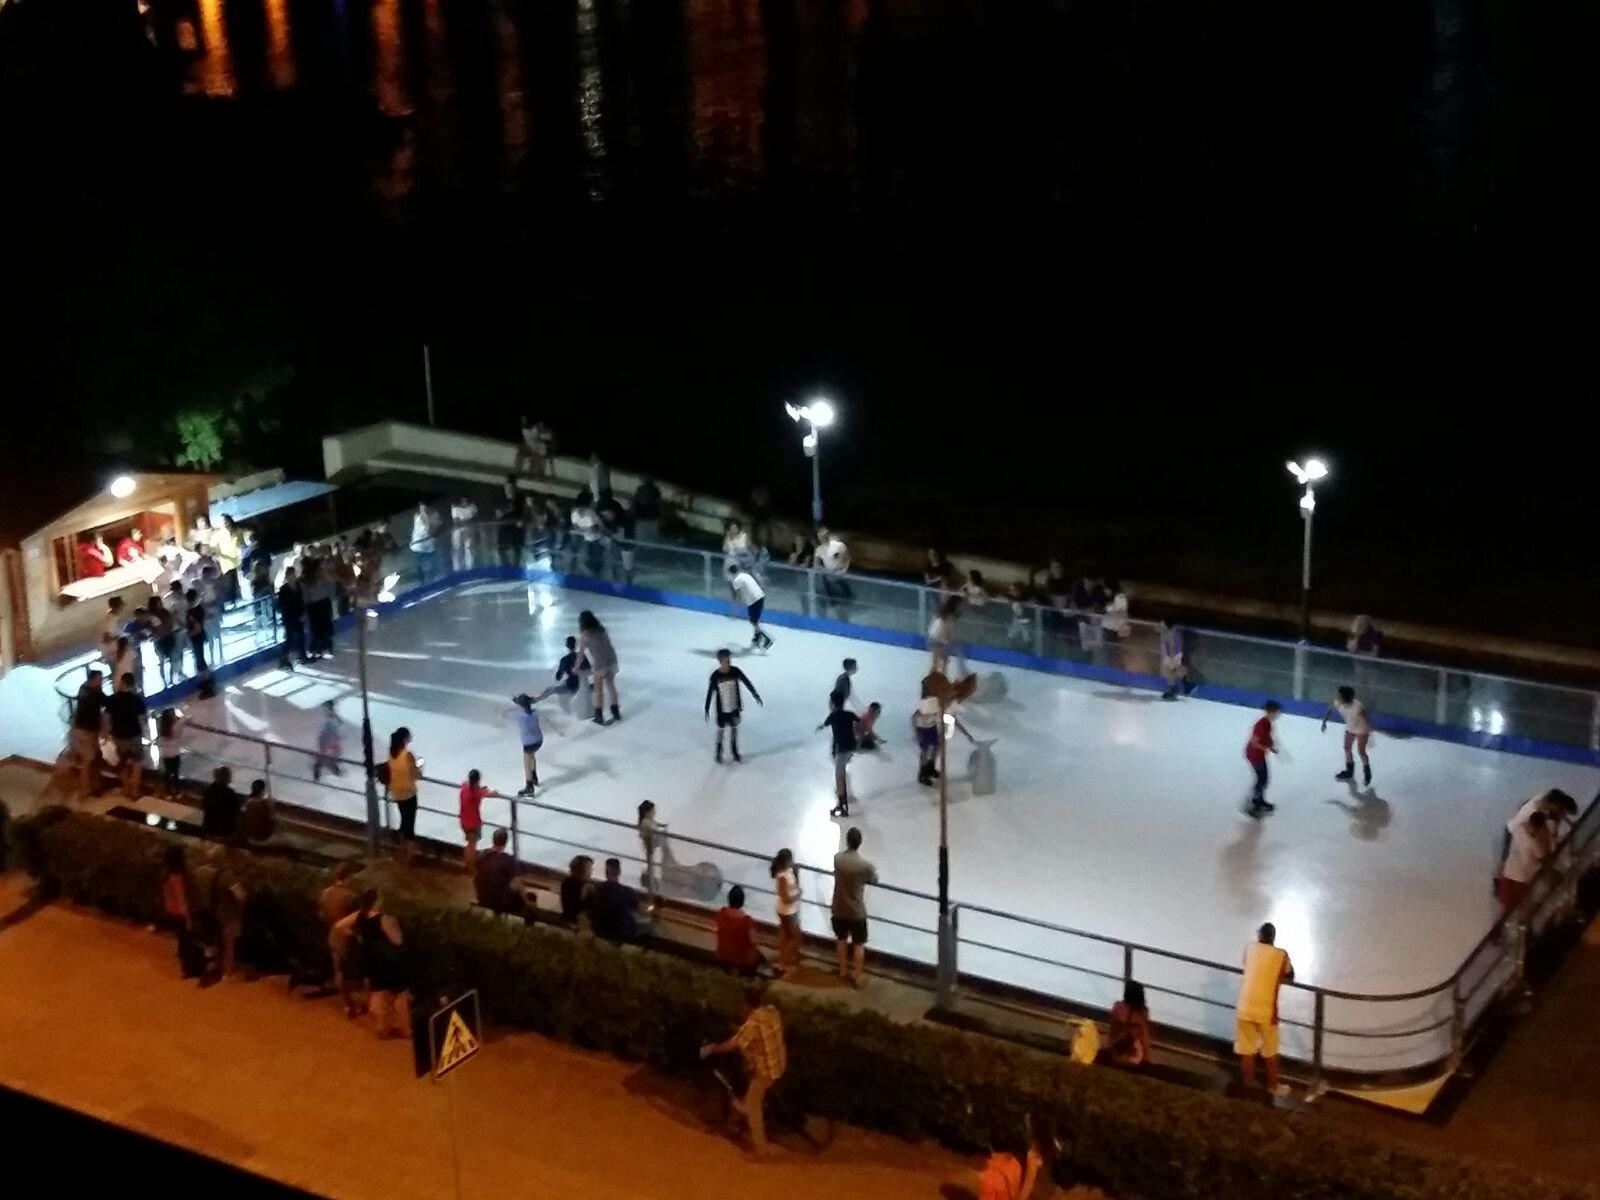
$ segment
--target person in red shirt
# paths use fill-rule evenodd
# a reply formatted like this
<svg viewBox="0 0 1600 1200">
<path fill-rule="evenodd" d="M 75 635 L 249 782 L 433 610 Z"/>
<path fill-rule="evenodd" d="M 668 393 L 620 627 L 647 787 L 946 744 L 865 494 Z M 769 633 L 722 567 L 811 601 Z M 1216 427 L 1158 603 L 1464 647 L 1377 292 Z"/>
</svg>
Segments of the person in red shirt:
<svg viewBox="0 0 1600 1200">
<path fill-rule="evenodd" d="M 717 954 L 719 962 L 745 975 L 754 975 L 764 959 L 756 943 L 754 920 L 744 911 L 745 895 L 742 886 L 734 885 L 729 891 L 727 904 L 716 913 Z"/>
<path fill-rule="evenodd" d="M 104 576 L 114 564 L 114 556 L 102 537 L 97 534 L 80 542 L 78 546 L 78 574 L 80 578 L 96 578 Z"/>
<path fill-rule="evenodd" d="M 481 806 L 483 798 L 500 794 L 482 784 L 480 771 L 473 769 L 459 791 L 459 817 L 465 843 L 464 864 L 468 876 L 475 876 L 477 863 L 477 844 L 480 839 L 482 826 Z"/>
<path fill-rule="evenodd" d="M 1246 812 L 1249 816 L 1256 818 L 1273 811 L 1275 807 L 1264 799 L 1269 777 L 1266 755 L 1277 752 L 1273 727 L 1281 711 L 1281 705 L 1275 701 L 1268 701 L 1264 706 L 1263 715 L 1254 724 L 1249 741 L 1245 749 L 1245 757 L 1253 769 L 1255 781 Z"/>
<path fill-rule="evenodd" d="M 124 537 L 120 539 L 116 547 L 115 556 L 118 565 L 129 565 L 144 558 L 145 554 L 142 531 L 137 528 L 132 528 Z"/>
</svg>

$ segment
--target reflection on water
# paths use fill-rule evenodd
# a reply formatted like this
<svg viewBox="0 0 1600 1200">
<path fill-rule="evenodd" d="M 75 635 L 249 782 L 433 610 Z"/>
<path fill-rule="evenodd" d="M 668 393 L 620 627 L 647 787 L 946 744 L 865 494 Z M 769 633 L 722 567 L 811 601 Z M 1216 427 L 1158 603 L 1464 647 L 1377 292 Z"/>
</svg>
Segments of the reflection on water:
<svg viewBox="0 0 1600 1200">
<path fill-rule="evenodd" d="M 198 0 L 199 19 L 198 56 L 191 85 L 208 96 L 232 96 L 235 90 L 235 78 L 224 13 L 224 0 Z"/>
<path fill-rule="evenodd" d="M 371 25 L 374 48 L 374 63 L 373 92 L 381 112 L 386 116 L 397 117 L 410 113 L 412 108 L 406 77 L 406 54 L 400 31 L 399 0 L 374 0 L 371 9 Z"/>
<path fill-rule="evenodd" d="M 579 85 L 579 116 L 585 150 L 592 163 L 597 167 L 602 165 L 606 155 L 606 143 L 601 121 L 604 96 L 594 0 L 577 0 L 578 51 L 580 68 Z M 602 192 L 598 185 L 591 185 L 591 194 L 597 198 Z"/>
<path fill-rule="evenodd" d="M 528 136 L 528 120 L 520 66 L 521 42 L 516 23 L 504 4 L 496 4 L 495 9 L 495 24 L 499 45 L 497 68 L 497 92 L 501 117 L 502 142 L 508 166 L 515 167 L 521 164 L 525 155 Z"/>
<path fill-rule="evenodd" d="M 284 89 L 294 86 L 296 79 L 296 70 L 290 39 L 288 0 L 264 0 L 267 36 L 267 59 L 272 87 Z"/>
<path fill-rule="evenodd" d="M 692 138 L 698 158 L 720 160 L 732 167 L 758 165 L 762 156 L 762 114 L 759 101 L 766 84 L 766 49 L 763 39 L 761 0 L 690 0 L 688 22 L 693 117 Z"/>
</svg>

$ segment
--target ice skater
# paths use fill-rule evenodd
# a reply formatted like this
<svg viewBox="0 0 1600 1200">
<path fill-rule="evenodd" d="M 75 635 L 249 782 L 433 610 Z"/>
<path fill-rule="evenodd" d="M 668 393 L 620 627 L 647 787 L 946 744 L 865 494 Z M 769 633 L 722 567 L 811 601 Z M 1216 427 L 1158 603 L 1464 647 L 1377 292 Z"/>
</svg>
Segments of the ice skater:
<svg viewBox="0 0 1600 1200">
<path fill-rule="evenodd" d="M 857 747 L 859 751 L 875 751 L 882 746 L 882 738 L 876 731 L 876 724 L 882 713 L 882 705 L 878 702 L 871 702 L 859 719 L 856 727 Z"/>
<path fill-rule="evenodd" d="M 1160 638 L 1160 666 L 1162 675 L 1167 685 L 1160 698 L 1169 701 L 1177 700 L 1181 687 L 1182 695 L 1189 695 L 1194 689 L 1187 665 L 1182 630 L 1163 620 L 1159 622 Z"/>
<path fill-rule="evenodd" d="M 924 683 L 919 703 L 912 713 L 912 726 L 919 757 L 918 783 L 930 787 L 940 775 L 938 765 L 939 753 L 944 736 L 948 736 L 948 730 L 942 728 L 942 717 L 947 716 L 950 724 L 976 746 L 976 740 L 953 713 L 943 713 L 938 699 L 930 693 L 928 686 Z"/>
<path fill-rule="evenodd" d="M 1331 715 L 1336 710 L 1345 726 L 1343 742 L 1345 764 L 1343 770 L 1334 779 L 1341 781 L 1354 781 L 1354 753 L 1359 753 L 1363 774 L 1363 785 L 1371 785 L 1372 771 L 1368 755 L 1368 744 L 1372 729 L 1366 705 L 1358 699 L 1353 687 L 1343 686 L 1337 689 L 1336 698 L 1325 711 L 1321 723 L 1321 731 L 1325 732 Z"/>
<path fill-rule="evenodd" d="M 575 703 L 583 685 L 583 673 L 589 670 L 589 663 L 577 649 L 577 638 L 570 636 L 565 639 L 567 653 L 559 660 L 555 673 L 555 682 L 532 698 L 534 705 L 552 696 L 559 697 L 563 707 L 569 715 L 577 715 L 574 711 Z"/>
<path fill-rule="evenodd" d="M 1254 772 L 1254 783 L 1246 811 L 1247 815 L 1257 819 L 1276 809 L 1264 798 L 1269 779 L 1266 755 L 1279 752 L 1274 737 L 1273 727 L 1281 711 L 1281 705 L 1276 701 L 1268 700 L 1263 707 L 1263 715 L 1254 723 L 1244 756 Z"/>
<path fill-rule="evenodd" d="M 525 785 L 517 795 L 524 797 L 533 797 L 539 784 L 537 772 L 537 755 L 542 747 L 544 738 L 541 722 L 533 697 L 524 693 L 511 698 L 515 706 L 525 775 Z"/>
<path fill-rule="evenodd" d="M 836 677 L 832 692 L 841 694 L 844 698 L 847 707 L 853 695 L 853 676 L 857 673 L 858 667 L 857 661 L 853 658 L 847 658 L 843 660 L 841 673 Z"/>
<path fill-rule="evenodd" d="M 312 767 L 313 779 L 317 780 L 324 771 L 337 775 L 343 775 L 340 760 L 342 756 L 342 740 L 344 723 L 338 715 L 335 702 L 331 699 L 323 702 L 323 718 L 318 733 L 317 754 Z"/>
<path fill-rule="evenodd" d="M 591 665 L 595 711 L 592 718 L 597 725 L 606 726 L 604 701 L 609 688 L 611 717 L 613 722 L 621 720 L 615 680 L 619 665 L 616 652 L 605 628 L 590 610 L 584 610 L 579 613 L 577 647 Z"/>
<path fill-rule="evenodd" d="M 752 647 L 764 650 L 771 647 L 773 640 L 760 626 L 765 600 L 765 593 L 758 581 L 742 564 L 730 563 L 726 568 L 731 590 L 736 600 L 745 606 L 747 615 L 753 630 Z"/>
<path fill-rule="evenodd" d="M 836 690 L 829 697 L 830 712 L 816 730 L 829 729 L 832 735 L 831 752 L 834 764 L 835 786 L 837 802 L 829 815 L 833 817 L 848 817 L 848 765 L 857 748 L 855 729 L 859 716 L 846 708 L 846 695 Z"/>
<path fill-rule="evenodd" d="M 732 757 L 735 762 L 743 761 L 738 749 L 737 732 L 742 711 L 742 688 L 748 689 L 758 704 L 765 705 L 758 691 L 743 671 L 731 663 L 731 651 L 720 648 L 717 652 L 718 667 L 710 673 L 704 706 L 705 718 L 709 720 L 713 699 L 717 709 L 717 728 L 715 746 L 715 762 L 723 763 L 723 744 L 724 730 L 728 730 Z"/>
</svg>

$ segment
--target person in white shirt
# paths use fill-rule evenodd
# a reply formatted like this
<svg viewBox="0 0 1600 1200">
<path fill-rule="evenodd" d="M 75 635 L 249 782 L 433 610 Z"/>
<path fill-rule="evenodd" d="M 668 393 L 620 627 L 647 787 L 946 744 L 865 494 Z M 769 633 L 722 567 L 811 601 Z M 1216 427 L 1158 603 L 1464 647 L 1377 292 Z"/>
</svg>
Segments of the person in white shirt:
<svg viewBox="0 0 1600 1200">
<path fill-rule="evenodd" d="M 851 566 L 849 550 L 845 542 L 835 533 L 825 527 L 819 527 L 813 565 L 821 572 L 821 582 L 826 603 L 841 605 L 848 603 L 851 598 L 850 587 L 845 578 Z"/>
<path fill-rule="evenodd" d="M 930 670 L 939 673 L 945 672 L 952 654 L 959 660 L 960 671 L 963 676 L 968 673 L 963 647 L 957 640 L 957 626 L 964 602 L 960 595 L 951 595 L 944 600 L 930 625 L 927 637 L 932 656 Z"/>
<path fill-rule="evenodd" d="M 1281 985 L 1294 979 L 1294 969 L 1287 953 L 1275 946 L 1276 927 L 1270 921 L 1259 928 L 1257 941 L 1248 946 L 1244 955 L 1242 980 L 1236 1010 L 1236 1052 L 1240 1055 L 1243 1084 L 1252 1090 L 1256 1082 L 1255 1064 L 1258 1055 L 1265 1058 L 1267 1083 L 1270 1092 L 1277 1095 L 1279 1087 L 1278 1053 L 1279 1049 L 1279 1025 L 1278 998 Z"/>
<path fill-rule="evenodd" d="M 759 583 L 749 571 L 731 562 L 726 568 L 731 590 L 736 601 L 746 607 L 746 613 L 753 630 L 752 646 L 763 650 L 771 647 L 773 639 L 763 631 L 760 623 L 764 608 L 765 594 Z"/>
<path fill-rule="evenodd" d="M 124 600 L 119 596 L 113 596 L 107 602 L 107 612 L 103 619 L 98 642 L 101 655 L 108 665 L 114 666 L 117 643 L 125 634 L 128 619 Z M 119 673 L 113 675 L 113 679 L 121 677 Z"/>
<path fill-rule="evenodd" d="M 1549 822 L 1542 811 L 1534 810 L 1523 823 L 1513 825 L 1510 831 L 1510 845 L 1496 882 L 1496 894 L 1502 913 L 1508 913 L 1517 907 L 1527 895 L 1533 880 L 1552 851 L 1553 841 Z"/>
<path fill-rule="evenodd" d="M 1107 583 L 1107 592 L 1110 597 L 1105 612 L 1102 617 L 1102 628 L 1105 633 L 1117 638 L 1125 638 L 1131 633 L 1131 622 L 1129 616 L 1129 603 L 1128 598 L 1119 581 L 1113 579 Z"/>
<path fill-rule="evenodd" d="M 440 520 L 426 502 L 420 502 L 414 515 L 409 545 L 415 561 L 420 581 L 426 582 L 432 579 L 436 573 L 436 537 Z"/>
<path fill-rule="evenodd" d="M 1569 830 L 1571 822 L 1578 816 L 1578 805 L 1574 798 L 1560 789 L 1550 789 L 1522 803 L 1515 815 L 1506 823 L 1501 849 L 1502 861 L 1509 854 L 1516 831 L 1527 824 L 1532 815 L 1539 813 L 1545 817 L 1546 829 L 1553 846 L 1559 843 Z"/>
<path fill-rule="evenodd" d="M 600 573 L 602 555 L 603 525 L 590 500 L 585 496 L 580 496 L 579 501 L 572 511 L 570 524 L 573 535 L 581 541 L 581 554 L 579 560 L 582 570 L 589 574 L 596 575 Z"/>
<path fill-rule="evenodd" d="M 1321 722 L 1321 731 L 1325 732 L 1331 715 L 1336 711 L 1345 726 L 1343 742 L 1345 767 L 1335 778 L 1340 781 L 1354 781 L 1354 755 L 1359 752 L 1363 773 L 1363 785 L 1371 785 L 1372 771 L 1368 755 L 1368 745 L 1372 729 L 1369 713 L 1364 703 L 1358 699 L 1353 687 L 1343 686 L 1337 689 L 1336 697 L 1326 709 Z"/>
<path fill-rule="evenodd" d="M 471 527 L 478 517 L 478 508 L 469 497 L 461 496 L 453 502 L 450 511 L 452 523 L 451 533 L 452 565 L 455 570 L 470 570 L 475 565 L 474 544 L 476 530 Z"/>
</svg>

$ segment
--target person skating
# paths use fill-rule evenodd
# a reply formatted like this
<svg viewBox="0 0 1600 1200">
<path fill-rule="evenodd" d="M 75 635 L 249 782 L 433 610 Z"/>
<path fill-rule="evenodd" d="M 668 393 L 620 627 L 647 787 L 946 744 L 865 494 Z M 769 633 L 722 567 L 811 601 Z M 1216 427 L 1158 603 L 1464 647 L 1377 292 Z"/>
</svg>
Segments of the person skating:
<svg viewBox="0 0 1600 1200">
<path fill-rule="evenodd" d="M 731 751 L 734 762 L 742 762 L 737 740 L 737 731 L 742 710 L 742 687 L 747 688 L 758 704 L 764 704 L 757 689 L 741 669 L 732 664 L 730 650 L 720 649 L 717 653 L 718 667 L 710 674 L 704 707 L 705 717 L 709 720 L 713 699 L 717 708 L 717 728 L 715 748 L 715 762 L 723 763 L 723 740 L 724 728 L 729 734 Z"/>
<path fill-rule="evenodd" d="M 918 783 L 930 787 L 941 773 L 938 766 L 941 743 L 947 731 L 941 730 L 942 715 L 947 715 L 951 724 L 975 745 L 977 741 L 953 713 L 942 714 L 940 703 L 924 683 L 919 702 L 912 715 L 912 726 L 919 757 Z"/>
<path fill-rule="evenodd" d="M 615 680 L 619 665 L 615 649 L 603 624 L 588 609 L 579 613 L 578 624 L 579 632 L 577 649 L 586 657 L 591 666 L 595 710 L 592 719 L 598 726 L 607 724 L 604 715 L 606 694 L 609 689 L 611 718 L 613 722 L 621 720 Z"/>
<path fill-rule="evenodd" d="M 1263 708 L 1263 714 L 1253 725 L 1250 738 L 1245 749 L 1245 757 L 1253 769 L 1255 780 L 1247 808 L 1247 815 L 1258 818 L 1275 810 L 1275 806 L 1266 801 L 1265 794 L 1269 779 L 1266 755 L 1279 752 L 1274 738 L 1273 727 L 1281 711 L 1281 705 L 1275 701 L 1267 701 Z"/>
<path fill-rule="evenodd" d="M 828 815 L 838 817 L 848 817 L 848 783 L 847 766 L 857 747 L 855 732 L 858 715 L 845 707 L 846 697 L 836 690 L 829 696 L 830 713 L 816 730 L 829 729 L 832 735 L 831 752 L 834 763 L 835 783 L 837 803 Z"/>
<path fill-rule="evenodd" d="M 731 590 L 737 601 L 746 606 L 747 615 L 753 630 L 752 647 L 765 650 L 773 644 L 773 639 L 765 633 L 760 624 L 765 602 L 765 592 L 752 574 L 740 565 L 729 563 L 727 571 Z"/>
<path fill-rule="evenodd" d="M 1324 713 L 1321 724 L 1321 731 L 1326 731 L 1330 715 L 1336 710 L 1345 726 L 1343 741 L 1345 767 L 1334 779 L 1341 781 L 1354 781 L 1354 755 L 1359 753 L 1363 774 L 1363 785 L 1371 785 L 1372 771 L 1368 755 L 1368 744 L 1372 729 L 1366 705 L 1358 699 L 1352 687 L 1344 686 L 1337 689 L 1336 698 Z"/>
<path fill-rule="evenodd" d="M 1160 659 L 1161 673 L 1167 685 L 1160 698 L 1170 701 L 1178 699 L 1180 688 L 1184 695 L 1190 694 L 1195 686 L 1189 675 L 1182 630 L 1163 620 L 1159 623 L 1160 637 Z"/>
<path fill-rule="evenodd" d="M 530 797 L 534 795 L 539 784 L 537 773 L 537 753 L 542 747 L 544 738 L 539 715 L 534 706 L 534 699 L 525 693 L 513 697 L 513 703 L 516 707 L 519 733 L 525 773 L 525 786 L 519 791 L 518 796 Z"/>
</svg>

